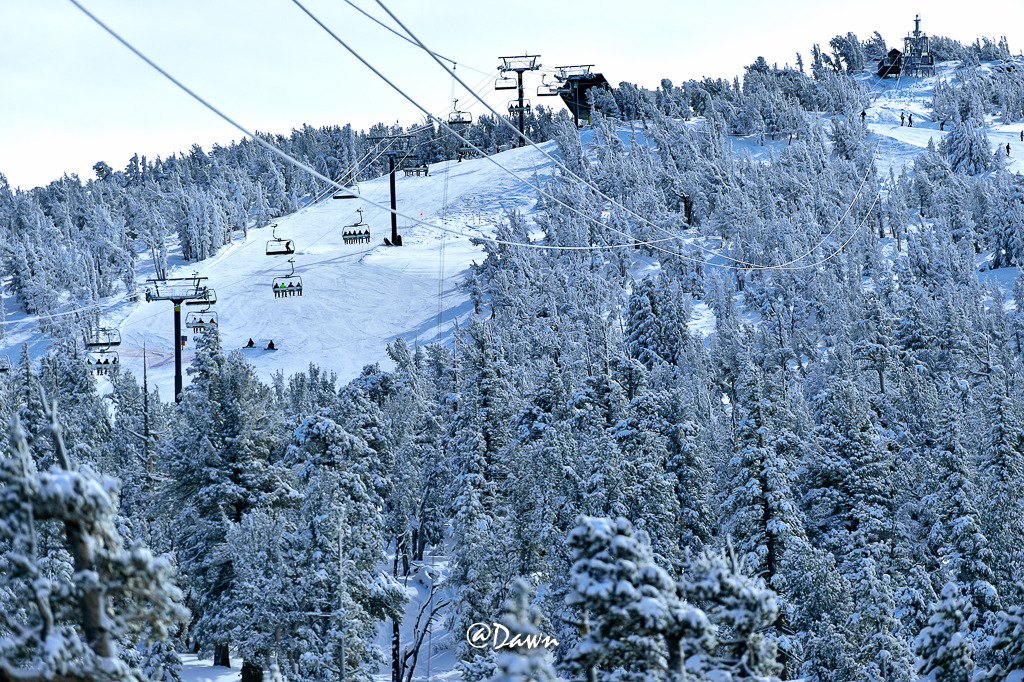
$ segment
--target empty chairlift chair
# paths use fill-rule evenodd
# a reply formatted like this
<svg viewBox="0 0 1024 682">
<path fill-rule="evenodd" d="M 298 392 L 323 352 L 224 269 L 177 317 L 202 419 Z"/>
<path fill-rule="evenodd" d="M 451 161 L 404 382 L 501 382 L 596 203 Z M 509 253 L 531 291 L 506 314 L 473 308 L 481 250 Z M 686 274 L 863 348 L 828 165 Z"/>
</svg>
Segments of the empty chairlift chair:
<svg viewBox="0 0 1024 682">
<path fill-rule="evenodd" d="M 542 75 L 542 84 L 537 88 L 536 93 L 537 97 L 556 96 L 561 95 L 561 90 L 559 85 L 546 84 L 546 78 L 547 74 Z"/>
<path fill-rule="evenodd" d="M 121 337 L 118 329 L 112 328 L 99 327 L 84 332 L 84 344 L 87 349 L 107 349 L 121 345 Z"/>
<path fill-rule="evenodd" d="M 337 191 L 333 195 L 333 199 L 345 200 L 346 199 L 355 199 L 360 197 L 360 192 L 358 186 L 354 182 Z"/>
<path fill-rule="evenodd" d="M 472 113 L 457 110 L 457 99 L 455 99 L 453 103 L 453 110 L 449 115 L 447 121 L 447 125 L 457 130 L 464 128 L 472 123 Z"/>
<path fill-rule="evenodd" d="M 279 298 L 295 296 L 302 296 L 303 288 L 301 277 L 295 275 L 294 268 L 294 259 L 288 259 L 292 269 L 289 275 L 274 278 L 272 284 L 272 288 L 275 298 Z"/>
<path fill-rule="evenodd" d="M 202 312 L 206 312 L 212 305 L 216 304 L 217 300 L 216 292 L 213 288 L 207 287 L 201 287 L 198 297 L 185 300 L 185 305 L 190 306 L 205 306 Z"/>
</svg>

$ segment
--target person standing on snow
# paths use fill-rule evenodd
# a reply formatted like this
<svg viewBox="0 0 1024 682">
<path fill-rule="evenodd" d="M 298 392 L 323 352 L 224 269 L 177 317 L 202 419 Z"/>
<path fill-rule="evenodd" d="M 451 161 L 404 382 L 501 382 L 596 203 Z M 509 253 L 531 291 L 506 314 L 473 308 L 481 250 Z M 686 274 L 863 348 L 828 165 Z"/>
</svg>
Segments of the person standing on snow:
<svg viewBox="0 0 1024 682">
<path fill-rule="evenodd" d="M 901 112 L 901 127 L 903 127 L 905 122 L 905 113 L 903 112 Z"/>
<path fill-rule="evenodd" d="M 862 110 L 861 115 L 862 121 L 862 125 L 864 125 L 866 121 L 866 110 Z"/>
<path fill-rule="evenodd" d="M 913 117 L 912 112 L 909 116 L 908 121 L 908 127 L 913 127 Z"/>
</svg>

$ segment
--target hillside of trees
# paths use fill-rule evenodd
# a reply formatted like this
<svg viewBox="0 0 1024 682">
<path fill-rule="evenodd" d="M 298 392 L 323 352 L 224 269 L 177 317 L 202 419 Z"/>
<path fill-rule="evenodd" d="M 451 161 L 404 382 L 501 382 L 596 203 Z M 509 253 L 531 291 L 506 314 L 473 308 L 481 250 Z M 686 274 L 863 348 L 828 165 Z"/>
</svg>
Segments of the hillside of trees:
<svg viewBox="0 0 1024 682">
<path fill-rule="evenodd" d="M 586 151 L 567 116 L 541 118 L 532 132 L 554 139 L 567 166 L 620 206 L 564 174 L 546 189 L 579 214 L 542 198 L 534 220 L 546 246 L 604 246 L 639 240 L 638 249 L 536 250 L 480 239 L 483 255 L 466 282 L 476 315 L 457 331 L 454 346 L 390 344 L 393 369 L 372 365 L 346 385 L 321 366 L 264 385 L 239 352 L 223 350 L 214 331 L 201 342 L 181 404 L 169 403 L 129 372 L 114 374 L 112 395 L 101 397 L 81 359 L 61 349 L 36 363 L 26 354 L 0 382 L 0 419 L 13 425 L 0 468 L 0 682 L 145 679 L 180 682 L 178 652 L 199 651 L 242 668 L 243 682 L 258 680 L 273 657 L 273 675 L 295 680 L 371 680 L 384 665 L 396 682 L 411 682 L 421 642 L 396 636 L 390 653 L 378 646 L 378 628 L 395 633 L 408 605 L 404 579 L 425 575 L 427 554 L 446 555 L 451 602 L 415 624 L 449 631 L 464 680 L 712 681 L 805 679 L 811 682 L 1020 680 L 1024 656 L 1024 277 L 1008 292 L 979 278 L 976 255 L 991 251 L 993 267 L 1021 266 L 1024 258 L 1024 184 L 988 149 L 983 116 L 1022 119 L 1024 69 L 971 73 L 972 60 L 1008 58 L 1002 46 L 935 41 L 969 69 L 962 81 L 935 89 L 952 131 L 901 172 L 880 173 L 859 116 L 870 90 L 854 79 L 886 45 L 848 35 L 813 51 L 809 71 L 754 62 L 737 81 L 666 81 L 653 93 L 627 84 L 595 97 L 594 146 Z M 320 188 L 246 143 L 156 162 L 139 161 L 84 183 L 70 177 L 30 192 L 0 191 L 5 270 L 24 310 L 49 311 L 133 284 L 133 243 L 159 253 L 176 230 L 187 258 L 206 258 L 249 220 L 269 221 Z M 349 129 L 302 130 L 273 141 L 334 177 L 344 177 L 368 144 Z M 462 635 L 476 622 L 501 622 L 517 633 L 554 635 L 558 648 L 495 652 L 471 648 Z M 735 155 L 727 142 L 734 133 L 788 140 L 763 162 Z M 718 239 L 720 266 L 677 241 L 651 243 L 669 233 Z M 494 236 L 525 245 L 534 231 L 526 216 L 510 213 Z M 687 326 L 701 303 L 714 311 L 714 333 L 705 339 Z M 44 240 L 65 268 L 34 261 Z M 490 146 L 499 133 L 482 123 L 473 131 Z M 617 131 L 631 127 L 646 144 L 623 142 Z M 657 266 L 637 277 L 638 260 Z"/>
</svg>

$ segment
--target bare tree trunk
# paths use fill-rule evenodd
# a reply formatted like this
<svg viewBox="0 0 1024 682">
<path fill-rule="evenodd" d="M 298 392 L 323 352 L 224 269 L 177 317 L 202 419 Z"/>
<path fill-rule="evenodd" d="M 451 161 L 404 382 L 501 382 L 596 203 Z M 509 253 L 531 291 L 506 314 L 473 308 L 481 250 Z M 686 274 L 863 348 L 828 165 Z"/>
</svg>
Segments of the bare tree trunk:
<svg viewBox="0 0 1024 682">
<path fill-rule="evenodd" d="M 263 669 L 262 665 L 253 662 L 247 658 L 243 660 L 241 671 L 241 682 L 262 682 L 263 678 Z"/>
<path fill-rule="evenodd" d="M 401 637 L 399 619 L 392 619 L 392 655 L 391 676 L 392 682 L 401 682 Z M 397 580 L 398 574 L 398 563 L 400 547 L 400 542 L 396 537 L 393 571 L 393 575 Z"/>
<path fill-rule="evenodd" d="M 80 599 L 82 626 L 86 641 L 95 654 L 101 657 L 108 658 L 115 655 L 115 646 L 110 640 L 108 631 L 104 623 L 105 607 L 103 593 L 98 585 L 87 590 Z M 65 526 L 68 548 L 74 559 L 74 566 L 77 573 L 89 572 L 94 568 L 87 534 L 78 521 L 66 521 Z"/>
</svg>

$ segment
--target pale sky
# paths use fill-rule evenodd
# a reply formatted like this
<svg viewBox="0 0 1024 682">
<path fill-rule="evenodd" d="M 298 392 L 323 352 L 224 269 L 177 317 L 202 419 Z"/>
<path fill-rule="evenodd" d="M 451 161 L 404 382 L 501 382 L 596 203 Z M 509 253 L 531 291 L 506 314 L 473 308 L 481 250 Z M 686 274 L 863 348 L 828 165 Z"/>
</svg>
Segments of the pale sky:
<svg viewBox="0 0 1024 682">
<path fill-rule="evenodd" d="M 592 62 L 614 86 L 624 79 L 652 89 L 666 76 L 676 82 L 706 76 L 731 78 L 762 54 L 769 63 L 794 63 L 798 50 L 809 63 L 810 46 L 851 30 L 863 40 L 877 29 L 892 47 L 913 27 L 914 13 L 922 13 L 922 29 L 930 35 L 946 35 L 968 43 L 980 36 L 1006 36 L 1015 55 L 1024 47 L 1024 1 L 990 0 L 976 5 L 947 1 L 916 4 L 876 0 L 862 2 L 655 0 L 568 2 L 563 0 L 467 1 L 383 0 L 432 49 L 459 62 L 458 73 L 471 85 L 484 85 L 491 105 L 501 109 L 510 92 L 493 93 L 493 80 L 471 69 L 492 73 L 502 55 L 537 54 L 545 67 Z M 238 139 L 240 134 L 188 97 L 96 26 L 66 0 L 0 0 L 0 170 L 15 187 L 29 188 L 56 179 L 65 171 L 92 178 L 92 165 L 100 160 L 122 170 L 134 152 L 151 157 Z M 248 128 L 284 134 L 306 122 L 315 126 L 352 123 L 361 130 L 378 121 L 408 125 L 421 120 L 419 112 L 361 65 L 289 0 L 82 0 L 83 4 L 159 64 Z M 449 110 L 453 80 L 423 52 L 382 29 L 341 0 L 304 0 L 305 5 L 384 73 L 435 114 Z M 562 106 L 559 99 L 533 97 L 540 74 L 526 75 L 532 103 Z M 388 18 L 375 0 L 352 0 L 381 20 Z M 457 85 L 461 110 L 473 98 Z"/>
</svg>

